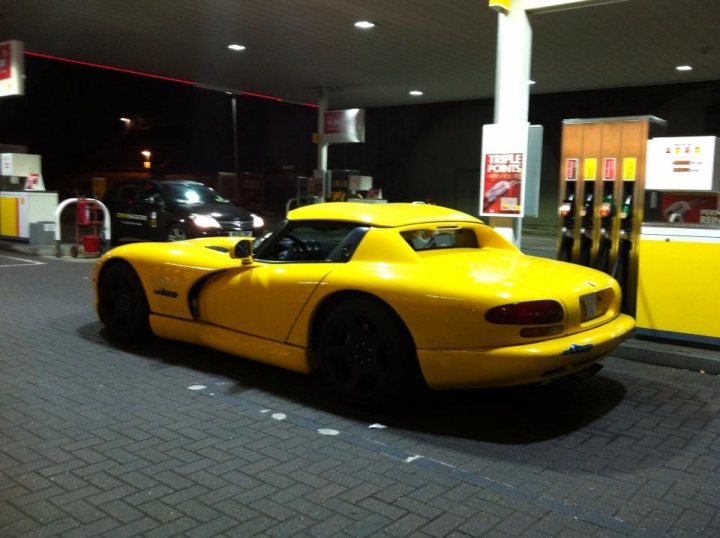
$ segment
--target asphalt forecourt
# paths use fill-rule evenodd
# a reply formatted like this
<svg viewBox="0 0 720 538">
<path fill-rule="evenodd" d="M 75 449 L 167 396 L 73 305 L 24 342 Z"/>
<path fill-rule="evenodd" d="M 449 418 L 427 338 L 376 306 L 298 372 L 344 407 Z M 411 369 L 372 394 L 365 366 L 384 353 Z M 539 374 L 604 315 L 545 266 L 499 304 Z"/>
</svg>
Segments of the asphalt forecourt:
<svg viewBox="0 0 720 538">
<path fill-rule="evenodd" d="M 714 376 L 609 357 L 602 372 L 582 382 L 568 379 L 544 386 L 503 390 L 432 393 L 414 409 L 368 412 L 337 403 L 319 380 L 201 348 L 163 340 L 125 348 L 107 338 L 92 308 L 91 263 L 1 253 L 0 258 L 0 458 L 0 536 L 215 536 L 375 536 L 581 535 L 586 536 L 720 535 L 720 419 L 720 381 Z"/>
</svg>

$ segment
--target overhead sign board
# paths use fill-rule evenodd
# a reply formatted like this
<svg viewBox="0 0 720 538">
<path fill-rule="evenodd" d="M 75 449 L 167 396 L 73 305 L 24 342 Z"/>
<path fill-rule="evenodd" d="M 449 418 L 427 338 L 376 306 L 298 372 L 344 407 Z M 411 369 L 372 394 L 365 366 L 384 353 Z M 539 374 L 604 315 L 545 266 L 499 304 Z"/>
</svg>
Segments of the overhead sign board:
<svg viewBox="0 0 720 538">
<path fill-rule="evenodd" d="M 362 109 L 348 109 L 346 110 L 334 110 L 325 112 L 323 141 L 326 143 L 359 143 L 365 141 L 365 111 Z"/>
<path fill-rule="evenodd" d="M 0 43 L 0 97 L 4 97 L 24 94 L 24 73 L 23 46 L 22 42 L 15 40 Z"/>
</svg>

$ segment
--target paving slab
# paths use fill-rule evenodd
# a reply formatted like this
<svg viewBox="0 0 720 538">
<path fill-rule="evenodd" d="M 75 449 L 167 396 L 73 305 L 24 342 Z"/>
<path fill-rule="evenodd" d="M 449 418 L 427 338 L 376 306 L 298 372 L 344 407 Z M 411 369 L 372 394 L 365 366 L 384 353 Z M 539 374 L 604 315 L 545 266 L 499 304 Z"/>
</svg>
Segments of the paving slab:
<svg viewBox="0 0 720 538">
<path fill-rule="evenodd" d="M 315 378 L 295 374 L 195 346 L 157 339 L 141 346 L 120 346 L 108 340 L 92 309 L 91 261 L 0 254 L 0 476 L 0 536 L 407 536 L 545 535 L 612 536 L 720 536 L 720 377 L 701 371 L 621 359 L 619 352 L 604 361 L 604 370 L 583 382 L 564 380 L 544 386 L 501 390 L 437 392 L 410 410 L 368 412 L 339 404 Z"/>
</svg>

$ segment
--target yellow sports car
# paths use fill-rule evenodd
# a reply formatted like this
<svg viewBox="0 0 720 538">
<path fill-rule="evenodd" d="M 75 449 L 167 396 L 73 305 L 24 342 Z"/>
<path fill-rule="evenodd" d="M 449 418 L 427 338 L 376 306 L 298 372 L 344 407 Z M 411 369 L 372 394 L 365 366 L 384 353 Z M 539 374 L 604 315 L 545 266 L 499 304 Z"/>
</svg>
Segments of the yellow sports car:
<svg viewBox="0 0 720 538">
<path fill-rule="evenodd" d="M 524 255 L 494 230 L 470 215 L 434 205 L 400 204 L 326 203 L 297 208 L 272 232 L 256 239 L 223 237 L 194 239 L 172 243 L 138 243 L 117 247 L 103 256 L 95 269 L 96 309 L 110 336 L 119 340 L 137 340 L 150 335 L 203 345 L 225 352 L 304 373 L 320 371 L 330 386 L 356 403 L 385 403 L 402 398 L 425 386 L 435 389 L 507 386 L 546 381 L 590 368 L 634 329 L 634 319 L 619 312 L 621 292 L 616 281 L 605 273 L 577 265 Z"/>
</svg>

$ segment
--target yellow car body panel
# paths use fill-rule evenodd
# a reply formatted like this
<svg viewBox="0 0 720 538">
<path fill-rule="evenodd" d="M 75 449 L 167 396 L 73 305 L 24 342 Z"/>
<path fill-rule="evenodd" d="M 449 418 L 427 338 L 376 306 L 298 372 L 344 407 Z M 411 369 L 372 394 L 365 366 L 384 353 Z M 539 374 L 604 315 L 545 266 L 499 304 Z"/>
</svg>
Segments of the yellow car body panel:
<svg viewBox="0 0 720 538">
<path fill-rule="evenodd" d="M 237 242 L 237 238 L 225 237 L 211 237 L 173 243 L 137 243 L 124 245 L 111 250 L 101 258 L 95 270 L 95 279 L 97 283 L 102 267 L 112 259 L 132 260 L 132 264 L 141 279 L 150 307 L 150 311 L 185 319 L 192 319 L 188 303 L 184 301 L 178 301 L 172 294 L 182 297 L 187 297 L 190 289 L 200 278 L 233 266 L 237 266 L 241 263 L 231 259 L 228 254 L 208 247 L 231 249 Z M 158 263 L 159 252 L 162 256 L 162 263 Z"/>
<path fill-rule="evenodd" d="M 289 345 L 285 343 L 267 339 L 202 322 L 184 320 L 165 316 L 150 315 L 150 324 L 153 332 L 156 336 L 208 347 L 223 352 L 301 373 L 308 373 L 312 371 L 307 348 Z"/>
<path fill-rule="evenodd" d="M 580 335 L 554 339 L 533 344 L 480 349 L 418 349 L 418 360 L 426 382 L 432 389 L 499 387 L 542 382 L 580 371 L 601 359 L 613 350 L 634 328 L 634 319 L 622 313 L 611 321 L 595 329 L 588 330 Z M 575 354 L 568 350 L 581 348 L 592 346 L 590 351 Z"/>
<path fill-rule="evenodd" d="M 301 310 L 320 283 L 336 264 L 257 264 L 232 268 L 219 275 L 206 285 L 201 299 L 199 319 L 217 326 L 279 342 L 285 342 Z"/>
<path fill-rule="evenodd" d="M 139 276 L 149 304 L 151 330 L 159 336 L 202 345 L 300 372 L 309 372 L 317 367 L 313 347 L 313 337 L 323 305 L 346 293 L 372 296 L 394 311 L 409 331 L 425 382 L 433 388 L 502 386 L 542 381 L 577 371 L 601 359 L 634 329 L 633 319 L 619 313 L 621 294 L 618 283 L 607 274 L 581 266 L 527 256 L 477 218 L 433 205 L 328 203 L 303 207 L 290 213 L 289 222 L 326 221 L 351 222 L 368 228 L 348 262 L 292 262 L 234 259 L 229 253 L 238 241 L 234 238 L 205 238 L 166 244 L 151 243 L 128 245 L 114 249 L 101 258 L 95 273 L 96 286 L 105 265 L 121 259 L 131 264 Z M 544 332 L 522 335 L 522 325 L 490 323 L 484 316 L 490 309 L 502 305 L 537 300 L 555 300 L 563 307 L 564 318 Z M 407 234 L 419 230 L 451 230 L 460 228 L 472 231 L 480 247 L 415 251 L 408 243 Z M 584 295 L 597 301 L 598 313 L 586 317 L 581 307 Z"/>
</svg>

